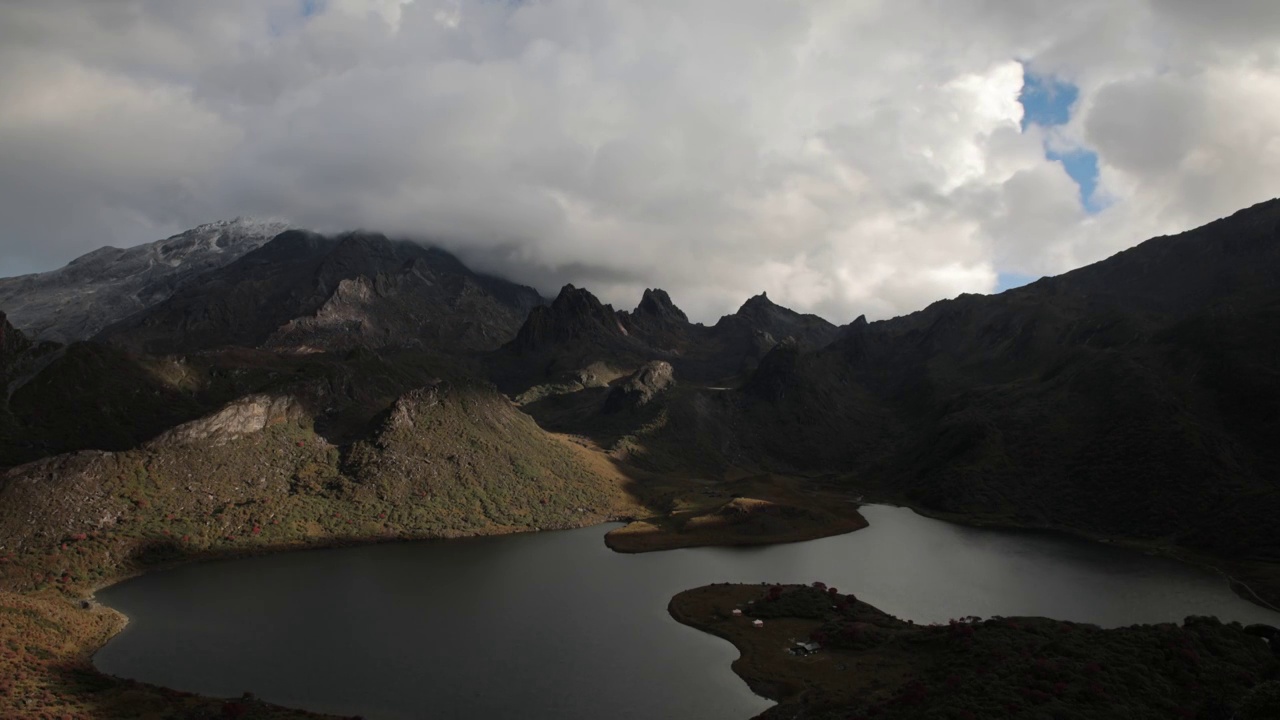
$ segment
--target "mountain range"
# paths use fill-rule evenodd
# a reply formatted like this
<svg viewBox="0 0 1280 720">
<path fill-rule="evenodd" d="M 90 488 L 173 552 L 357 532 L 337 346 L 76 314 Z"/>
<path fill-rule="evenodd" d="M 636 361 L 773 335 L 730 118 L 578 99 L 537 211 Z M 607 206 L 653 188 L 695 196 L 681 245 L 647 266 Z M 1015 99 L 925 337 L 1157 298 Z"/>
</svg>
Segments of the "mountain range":
<svg viewBox="0 0 1280 720">
<path fill-rule="evenodd" d="M 1151 239 L 1094 265 L 992 296 L 963 295 L 898 318 L 838 326 L 756 296 L 711 326 L 691 322 L 664 290 L 647 289 L 633 310 L 617 310 L 581 287 L 566 286 L 550 302 L 522 284 L 472 271 L 446 251 L 365 231 L 331 236 L 244 221 L 210 224 L 138 249 L 100 249 L 50 273 L 0 280 L 0 375 L 8 387 L 0 413 L 0 520 L 5 546 L 36 548 L 69 534 L 112 527 L 126 505 L 64 503 L 40 518 L 30 510 L 47 498 L 97 485 L 104 496 L 177 503 L 174 487 L 120 478 L 120 465 L 172 469 L 195 442 L 212 471 L 200 491 L 219 502 L 269 502 L 266 489 L 246 497 L 240 472 L 268 467 L 262 487 L 327 502 L 408 498 L 450 531 L 572 524 L 573 513 L 607 517 L 626 505 L 585 478 L 623 475 L 629 493 L 652 511 L 658 478 L 698 476 L 718 481 L 759 472 L 796 477 L 813 488 L 896 502 L 964 521 L 1062 529 L 1156 548 L 1223 567 L 1258 601 L 1280 602 L 1280 271 L 1280 200 L 1272 200 L 1181 235 Z M 446 466 L 459 486 L 500 481 L 502 500 L 434 507 L 425 486 Z M 279 462 L 270 444 L 246 439 L 278 424 L 325 448 L 324 457 Z M 473 438 L 467 454 L 406 430 L 421 427 L 449 397 L 448 434 Z M 242 433 L 202 435 L 178 428 L 244 414 L 274 418 Z M 289 412 L 244 409 L 274 406 L 262 398 L 288 398 Z M 499 466 L 483 460 L 486 447 L 506 458 Z M 538 479 L 573 477 L 558 491 Z"/>
</svg>

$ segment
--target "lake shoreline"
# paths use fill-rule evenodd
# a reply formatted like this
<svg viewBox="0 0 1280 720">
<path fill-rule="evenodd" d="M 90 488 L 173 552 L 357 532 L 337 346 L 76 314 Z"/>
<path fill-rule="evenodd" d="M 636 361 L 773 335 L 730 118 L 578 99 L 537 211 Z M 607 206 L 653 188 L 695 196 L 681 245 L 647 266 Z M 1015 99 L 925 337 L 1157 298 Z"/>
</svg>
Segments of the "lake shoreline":
<svg viewBox="0 0 1280 720">
<path fill-rule="evenodd" d="M 615 522 L 625 522 L 631 518 L 614 514 L 584 518 L 582 523 L 542 529 L 496 527 L 439 535 L 358 535 L 321 538 L 312 541 L 218 549 L 193 553 L 172 561 L 128 569 L 93 584 L 85 598 L 93 604 L 89 609 L 80 609 L 80 601 L 57 589 L 25 592 L 0 591 L 0 596 L 11 595 L 44 605 L 53 615 L 71 609 L 78 613 L 102 614 L 111 617 L 115 628 L 106 636 L 86 637 L 72 655 L 106 682 L 127 686 L 132 693 L 150 694 L 154 700 L 218 703 L 233 703 L 237 700 L 203 697 L 124 679 L 102 673 L 93 666 L 93 656 L 128 625 L 129 617 L 96 601 L 96 592 L 142 575 L 188 565 L 294 552 L 394 543 L 407 543 L 514 535 L 552 530 L 577 529 Z M 1257 605 L 1274 610 L 1264 601 L 1240 591 L 1241 583 L 1220 568 L 1200 558 L 1172 552 L 1129 539 L 1112 539 L 1069 528 L 995 522 L 982 518 L 935 512 L 908 503 L 881 501 L 877 503 L 907 508 L 925 517 L 971 527 L 1059 533 L 1081 539 L 1163 555 L 1183 563 L 1213 570 L 1230 581 L 1233 591 Z M 678 532 L 668 532 L 651 547 L 633 550 L 624 549 L 608 539 L 618 528 L 605 535 L 605 544 L 616 552 L 650 552 L 680 547 L 762 545 L 798 542 L 852 532 L 869 525 L 855 509 L 853 513 L 860 522 L 856 527 L 842 527 L 834 531 L 830 525 L 814 524 L 804 530 L 812 536 L 788 538 L 752 538 L 745 542 L 729 533 L 707 533 L 692 540 Z M 254 701 L 256 707 L 271 708 L 269 717 L 314 719 L 334 717 Z M 781 690 L 758 679 L 751 690 L 771 699 Z"/>
<path fill-rule="evenodd" d="M 1212 571 L 1225 579 L 1233 592 L 1242 599 L 1273 612 L 1280 612 L 1280 578 L 1259 585 L 1266 596 L 1222 567 L 1222 563 L 1240 562 L 1192 549 L 1162 544 L 1154 541 L 1115 535 L 1110 535 L 1064 526 L 990 519 L 983 516 L 939 511 L 898 499 L 879 499 L 874 503 L 907 508 L 925 517 L 968 527 L 987 529 L 1044 532 L 1058 534 L 1099 544 L 1127 549 L 1168 558 L 1195 567 Z"/>
<path fill-rule="evenodd" d="M 1108 717 L 1119 704 L 1194 718 L 1223 698 L 1238 704 L 1280 666 L 1274 639 L 1265 651 L 1251 631 L 1212 619 L 1188 617 L 1180 627 L 1170 623 L 1110 628 L 1038 617 L 959 618 L 945 625 L 915 625 L 823 585 L 753 585 L 726 583 L 697 587 L 677 593 L 668 603 L 668 612 L 675 621 L 730 642 L 740 653 L 730 667 L 754 692 L 778 703 L 752 720 L 834 719 L 852 717 L 915 718 L 917 713 L 951 717 L 980 717 L 1000 701 L 1011 716 L 1029 705 Z M 1198 684 L 1210 676 L 1227 698 L 1206 697 Z M 1138 681 L 1121 670 L 1125 659 L 1147 671 Z M 1197 683 L 1190 687 L 1177 685 L 1187 672 L 1187 660 L 1195 667 Z M 1174 685 L 1149 684 L 1154 676 L 1161 676 Z M 1025 656 L 1006 652 L 1022 644 Z"/>
<path fill-rule="evenodd" d="M 223 698 L 204 696 L 123 678 L 102 672 L 93 663 L 94 656 L 129 625 L 130 617 L 98 601 L 97 593 L 140 576 L 188 566 L 299 552 L 370 546 L 383 544 L 462 540 L 471 538 L 512 536 L 542 532 L 578 529 L 628 521 L 628 517 L 614 513 L 588 515 L 582 523 L 550 528 L 516 528 L 496 526 L 481 528 L 472 531 L 425 535 L 360 535 L 325 537 L 309 541 L 219 548 L 190 553 L 176 559 L 140 567 L 119 568 L 117 572 L 83 588 L 88 592 L 73 595 L 60 588 L 20 591 L 0 588 L 0 611 L 25 612 L 35 624 L 50 623 L 56 617 L 67 626 L 66 634 L 74 636 L 73 643 L 63 643 L 56 653 L 63 665 L 75 667 L 77 672 L 97 677 L 96 690 L 107 684 L 145 705 L 161 707 L 180 702 L 202 711 L 225 712 L 227 706 L 252 707 L 259 717 L 275 720 L 340 720 L 344 717 L 277 705 L 250 698 Z M 40 654 L 55 654 L 54 648 L 42 648 Z M 31 708 L 14 706 L 13 711 L 24 712 Z M 79 704 L 85 698 L 66 698 Z M 31 634 L 20 630 L 19 636 Z"/>
</svg>

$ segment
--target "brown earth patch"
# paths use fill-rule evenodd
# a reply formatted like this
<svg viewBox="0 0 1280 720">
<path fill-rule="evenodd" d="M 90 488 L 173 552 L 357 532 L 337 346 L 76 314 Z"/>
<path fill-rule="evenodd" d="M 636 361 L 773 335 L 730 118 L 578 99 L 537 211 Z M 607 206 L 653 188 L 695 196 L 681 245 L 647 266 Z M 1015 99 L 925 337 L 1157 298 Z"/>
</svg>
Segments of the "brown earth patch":
<svg viewBox="0 0 1280 720">
<path fill-rule="evenodd" d="M 689 482 L 668 503 L 671 509 L 668 513 L 636 520 L 607 534 L 606 545 L 619 552 L 646 552 L 698 546 L 740 546 L 798 542 L 851 532 L 866 527 L 867 522 L 848 498 L 801 492 L 794 487 L 794 479 L 763 475 L 720 484 Z"/>
</svg>

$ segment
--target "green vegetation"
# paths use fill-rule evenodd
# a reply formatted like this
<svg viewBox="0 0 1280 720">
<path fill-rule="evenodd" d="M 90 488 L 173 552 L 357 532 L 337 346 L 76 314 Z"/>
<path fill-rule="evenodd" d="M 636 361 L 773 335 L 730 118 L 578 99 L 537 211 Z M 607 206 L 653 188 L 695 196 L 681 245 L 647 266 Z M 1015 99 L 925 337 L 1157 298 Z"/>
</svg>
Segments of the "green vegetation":
<svg viewBox="0 0 1280 720">
<path fill-rule="evenodd" d="M 87 656 L 119 627 L 119 618 L 107 611 L 78 609 L 75 600 L 122 577 L 177 562 L 351 542 L 471 535 L 587 525 L 636 510 L 625 477 L 599 454 L 544 431 L 487 385 L 440 383 L 407 393 L 395 403 L 370 437 L 342 447 L 321 436 L 306 404 L 288 397 L 248 396 L 215 415 L 175 429 L 138 448 L 119 453 L 83 452 L 43 460 L 9 471 L 0 489 L 0 647 L 0 680 L 10 678 L 9 692 L 0 694 L 1 717 L 169 717 L 186 707 L 198 718 L 236 711 L 227 717 L 314 717 L 244 701 L 220 702 L 102 677 L 93 671 Z"/>
<path fill-rule="evenodd" d="M 396 403 L 378 434 L 347 449 L 336 446 L 317 433 L 309 416 L 277 417 L 271 425 L 242 436 L 182 441 L 165 437 L 146 447 L 121 453 L 82 453 L 43 461 L 14 470 L 0 492 L 0 530 L 9 541 L 0 560 L 0 587 L 24 590 L 60 585 L 81 593 L 111 578 L 182 559 L 356 539 L 445 537 L 527 529 L 576 527 L 629 511 L 635 506 L 625 491 L 626 480 L 613 466 L 563 438 L 548 435 L 491 389 L 476 385 L 439 385 L 407 394 Z"/>
<path fill-rule="evenodd" d="M 677 620 L 731 640 L 743 654 L 733 668 L 756 689 L 782 702 L 761 716 L 769 719 L 924 718 L 963 720 L 992 717 L 1081 720 L 1096 718 L 1280 718 L 1280 657 L 1237 623 L 1223 624 L 1214 618 L 1190 617 L 1182 624 L 1143 625 L 1112 629 L 1040 618 L 958 618 L 944 625 L 917 626 L 892 617 L 833 588 L 817 583 L 811 586 L 773 586 L 713 585 L 684 592 L 672 599 L 671 612 Z M 823 648 L 813 656 L 797 657 L 787 650 L 797 639 L 817 641 Z M 751 628 L 750 617 L 764 618 L 764 628 Z M 746 609 L 744 618 L 731 615 L 733 607 Z"/>
</svg>

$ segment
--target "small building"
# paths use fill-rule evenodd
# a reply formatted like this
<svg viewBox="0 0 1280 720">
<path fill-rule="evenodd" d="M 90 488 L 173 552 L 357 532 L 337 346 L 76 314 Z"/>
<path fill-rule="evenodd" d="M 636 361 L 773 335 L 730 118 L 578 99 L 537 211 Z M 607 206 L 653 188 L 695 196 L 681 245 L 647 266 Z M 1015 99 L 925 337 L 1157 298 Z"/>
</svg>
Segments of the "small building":
<svg viewBox="0 0 1280 720">
<path fill-rule="evenodd" d="M 731 611 L 731 612 L 734 617 L 739 617 L 743 615 L 743 613 L 741 609 L 736 608 Z"/>
<path fill-rule="evenodd" d="M 753 627 L 762 628 L 764 624 L 762 619 L 755 619 L 752 623 Z"/>
</svg>

